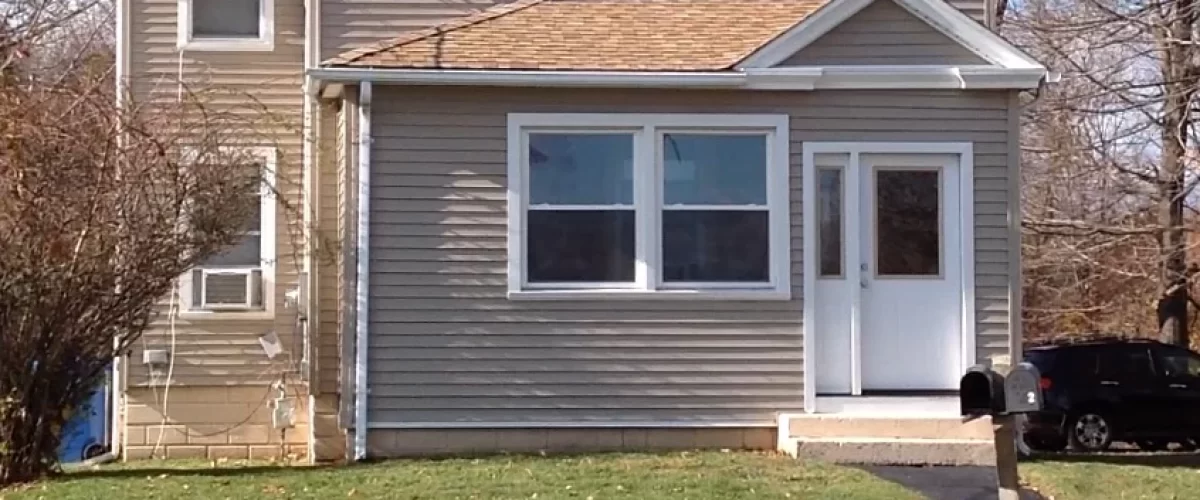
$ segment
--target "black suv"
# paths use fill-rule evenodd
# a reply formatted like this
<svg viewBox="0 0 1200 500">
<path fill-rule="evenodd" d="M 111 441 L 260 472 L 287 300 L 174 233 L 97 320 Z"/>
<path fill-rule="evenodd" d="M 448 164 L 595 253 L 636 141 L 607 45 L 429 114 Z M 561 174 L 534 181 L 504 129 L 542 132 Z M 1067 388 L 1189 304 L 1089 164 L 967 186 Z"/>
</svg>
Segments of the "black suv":
<svg viewBox="0 0 1200 500">
<path fill-rule="evenodd" d="M 1093 337 L 1085 339 L 1030 347 L 1024 353 L 1025 359 L 1039 368 L 1044 396 L 1044 411 L 1028 415 L 1024 428 L 1026 443 L 1037 450 L 1060 451 L 1068 445 L 1080 451 L 1097 451 L 1107 449 L 1113 441 L 1133 442 L 1145 450 L 1164 450 L 1173 442 L 1190 449 L 1200 444 L 1200 355 L 1187 349 L 1151 340 L 1110 337 Z"/>
</svg>

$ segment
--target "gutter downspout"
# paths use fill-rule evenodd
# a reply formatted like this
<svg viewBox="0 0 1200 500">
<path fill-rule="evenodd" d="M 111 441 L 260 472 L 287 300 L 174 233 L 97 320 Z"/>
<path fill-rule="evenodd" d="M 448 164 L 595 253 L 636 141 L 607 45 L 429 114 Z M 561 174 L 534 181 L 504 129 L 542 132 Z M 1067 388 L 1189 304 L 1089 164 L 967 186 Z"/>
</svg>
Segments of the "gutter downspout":
<svg viewBox="0 0 1200 500">
<path fill-rule="evenodd" d="M 371 124 L 372 84 L 367 80 L 360 84 L 358 114 L 359 124 L 358 165 L 357 182 L 358 186 L 357 215 L 356 319 L 355 380 L 354 461 L 361 461 L 367 457 L 368 409 L 368 358 L 367 351 L 368 341 L 370 257 L 369 252 L 370 228 L 370 189 L 371 145 L 372 141 Z"/>
<path fill-rule="evenodd" d="M 118 352 L 113 356 L 110 378 L 109 411 L 108 452 L 86 461 L 88 465 L 105 463 L 117 460 L 121 457 L 123 438 L 122 404 L 125 387 L 123 373 L 123 354 Z M 116 0 L 114 77 L 115 105 L 118 112 L 123 113 L 126 106 L 128 88 L 126 83 L 129 73 L 130 27 L 129 23 L 131 8 L 131 0 Z M 125 145 L 123 130 L 117 136 L 118 146 Z M 118 340 L 113 339 L 114 350 L 119 347 Z"/>
</svg>

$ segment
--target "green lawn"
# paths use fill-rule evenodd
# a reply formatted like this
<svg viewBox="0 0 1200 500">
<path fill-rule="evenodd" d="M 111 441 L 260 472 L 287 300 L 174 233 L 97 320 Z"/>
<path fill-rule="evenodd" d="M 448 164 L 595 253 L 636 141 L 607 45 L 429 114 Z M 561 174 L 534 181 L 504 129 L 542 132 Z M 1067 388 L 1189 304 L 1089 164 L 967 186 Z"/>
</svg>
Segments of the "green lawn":
<svg viewBox="0 0 1200 500">
<path fill-rule="evenodd" d="M 362 498 L 411 499 L 719 499 L 766 498 L 918 500 L 918 495 L 857 469 L 803 462 L 775 454 L 740 452 L 691 452 L 663 454 L 604 454 L 568 457 L 505 456 L 479 459 L 403 460 L 344 467 L 280 467 L 262 464 L 228 463 L 214 467 L 208 462 L 145 462 L 71 473 L 47 482 L 0 493 L 0 500 L 44 499 L 48 500 L 184 498 L 241 499 L 279 498 L 300 499 Z"/>
<path fill-rule="evenodd" d="M 1188 454 L 1180 455 L 1150 455 L 1124 453 L 1089 456 L 1062 455 L 1021 464 L 1022 479 L 1044 495 L 1055 500 L 1093 500 L 1146 499 L 1163 500 L 1200 498 L 1200 456 Z"/>
</svg>

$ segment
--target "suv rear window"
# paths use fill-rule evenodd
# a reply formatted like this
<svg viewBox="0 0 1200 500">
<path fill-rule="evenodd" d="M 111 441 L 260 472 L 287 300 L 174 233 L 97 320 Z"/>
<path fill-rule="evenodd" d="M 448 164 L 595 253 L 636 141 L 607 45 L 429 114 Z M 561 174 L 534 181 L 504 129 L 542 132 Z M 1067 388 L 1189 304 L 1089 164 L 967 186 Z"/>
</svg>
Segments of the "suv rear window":
<svg viewBox="0 0 1200 500">
<path fill-rule="evenodd" d="M 1098 358 L 1097 375 L 1102 378 L 1117 380 L 1142 379 L 1152 377 L 1154 373 L 1153 365 L 1149 349 L 1144 346 L 1132 346 L 1112 345 L 1100 349 Z"/>
</svg>

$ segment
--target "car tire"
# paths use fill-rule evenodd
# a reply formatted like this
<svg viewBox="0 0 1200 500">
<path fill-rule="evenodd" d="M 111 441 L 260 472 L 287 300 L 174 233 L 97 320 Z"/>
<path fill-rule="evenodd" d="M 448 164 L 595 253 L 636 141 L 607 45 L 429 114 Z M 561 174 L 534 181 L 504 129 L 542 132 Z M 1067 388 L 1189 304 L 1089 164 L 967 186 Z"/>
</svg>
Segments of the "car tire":
<svg viewBox="0 0 1200 500">
<path fill-rule="evenodd" d="M 1094 411 L 1083 411 L 1071 418 L 1067 431 L 1071 447 L 1075 450 L 1086 452 L 1097 452 L 1107 450 L 1113 441 L 1113 427 L 1110 420 L 1101 413 Z"/>
<path fill-rule="evenodd" d="M 1155 439 L 1142 439 L 1134 441 L 1138 448 L 1144 451 L 1164 451 L 1168 449 L 1171 442 L 1167 440 Z"/>
</svg>

